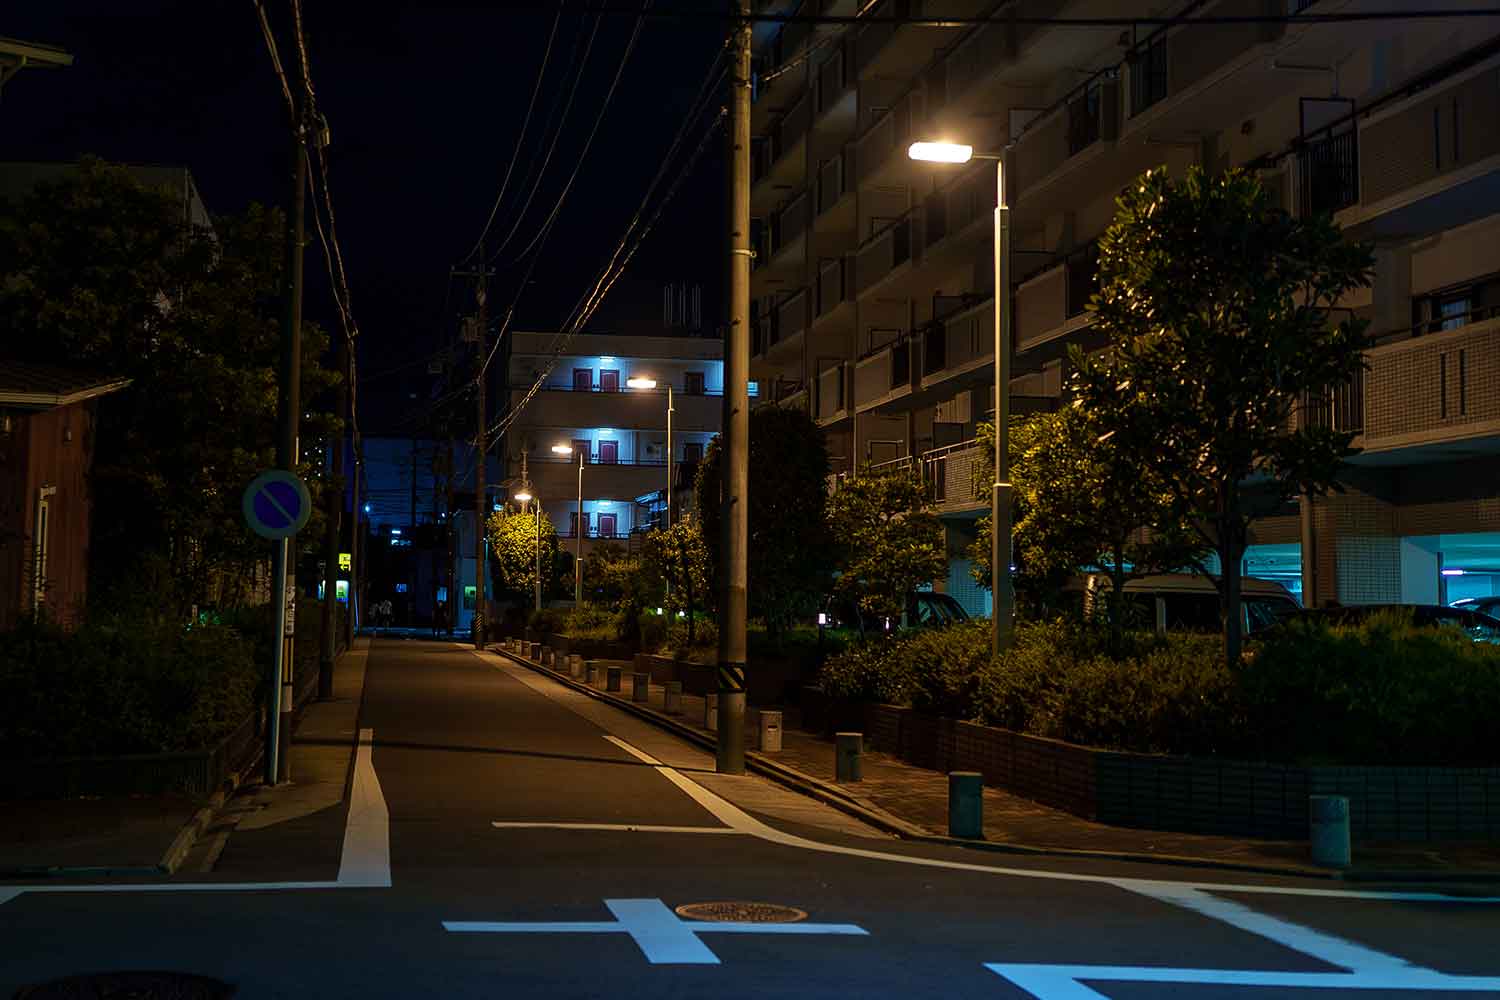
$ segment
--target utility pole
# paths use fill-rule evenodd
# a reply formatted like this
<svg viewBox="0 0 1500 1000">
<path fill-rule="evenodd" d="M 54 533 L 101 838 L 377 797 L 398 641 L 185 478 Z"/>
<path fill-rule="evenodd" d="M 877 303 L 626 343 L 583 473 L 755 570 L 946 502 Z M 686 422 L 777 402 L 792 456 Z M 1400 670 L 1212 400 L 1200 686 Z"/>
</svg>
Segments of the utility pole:
<svg viewBox="0 0 1500 1000">
<path fill-rule="evenodd" d="M 333 697 L 333 675 L 338 627 L 337 606 L 338 558 L 340 550 L 340 534 L 344 481 L 344 440 L 342 434 L 330 439 L 333 446 L 331 475 L 325 494 L 324 597 L 322 604 L 318 690 L 319 701 L 327 701 Z M 335 362 L 342 380 L 336 393 L 335 412 L 342 417 L 347 407 L 348 391 L 348 343 L 346 337 L 336 337 Z"/>
<path fill-rule="evenodd" d="M 731 48 L 729 153 L 730 169 L 730 313 L 725 349 L 725 376 L 723 426 L 724 461 L 721 488 L 723 512 L 721 619 L 718 653 L 718 732 L 716 771 L 731 774 L 744 774 L 744 741 L 747 587 L 749 292 L 751 249 L 749 244 L 751 35 L 749 0 L 732 0 L 735 15 Z"/>
<path fill-rule="evenodd" d="M 295 472 L 298 461 L 298 433 L 300 417 L 300 372 L 305 196 L 308 174 L 305 83 L 294 59 L 292 72 L 297 73 L 292 121 L 292 205 L 286 233 L 283 285 L 285 305 L 278 400 L 277 469 Z M 289 748 L 293 694 L 295 605 L 295 536 L 278 542 L 273 551 L 272 573 L 275 640 L 272 673 L 268 679 L 267 704 L 268 725 L 265 781 L 270 786 L 289 778 Z"/>
<path fill-rule="evenodd" d="M 485 529 L 487 513 L 486 480 L 486 457 L 488 449 L 485 369 L 487 330 L 487 279 L 490 273 L 486 264 L 482 239 L 475 252 L 476 267 L 471 271 L 456 271 L 454 276 L 475 278 L 477 315 L 475 319 L 475 375 L 477 394 L 476 436 L 475 548 L 476 576 L 476 602 L 473 622 L 475 649 L 485 648 L 485 597 L 486 593 L 485 568 Z"/>
<path fill-rule="evenodd" d="M 346 416 L 350 430 L 352 477 L 350 496 L 351 523 L 350 538 L 351 565 L 349 575 L 349 588 L 344 630 L 346 648 L 352 648 L 357 614 L 362 613 L 363 605 L 359 583 L 362 564 L 362 555 L 360 551 L 360 538 L 362 533 L 360 496 L 361 472 L 360 444 L 355 419 L 356 397 L 355 384 L 356 368 L 355 351 L 350 350 L 347 357 L 346 371 L 350 390 L 348 394 Z"/>
</svg>

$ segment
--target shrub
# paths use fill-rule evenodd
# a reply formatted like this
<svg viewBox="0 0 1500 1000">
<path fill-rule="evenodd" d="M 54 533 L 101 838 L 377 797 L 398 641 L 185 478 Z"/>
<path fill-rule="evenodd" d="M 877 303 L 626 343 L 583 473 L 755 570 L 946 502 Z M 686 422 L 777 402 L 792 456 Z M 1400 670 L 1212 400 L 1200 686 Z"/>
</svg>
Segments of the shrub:
<svg viewBox="0 0 1500 1000">
<path fill-rule="evenodd" d="M 252 714 L 262 686 L 251 643 L 227 626 L 185 628 L 179 622 L 121 618 L 92 619 L 70 634 L 48 624 L 24 624 L 14 631 L 0 635 L 0 758 L 23 758 L 165 752 L 211 747 Z"/>
<path fill-rule="evenodd" d="M 545 608 L 531 611 L 527 619 L 527 626 L 534 631 L 552 634 L 565 634 L 568 626 L 569 618 L 569 610 L 557 608 Z"/>
</svg>

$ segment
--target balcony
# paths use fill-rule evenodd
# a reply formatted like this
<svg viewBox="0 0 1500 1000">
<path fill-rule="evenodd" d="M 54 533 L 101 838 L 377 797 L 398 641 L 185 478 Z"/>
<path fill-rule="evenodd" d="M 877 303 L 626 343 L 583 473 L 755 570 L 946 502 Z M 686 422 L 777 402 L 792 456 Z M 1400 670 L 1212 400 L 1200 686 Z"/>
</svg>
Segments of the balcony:
<svg viewBox="0 0 1500 1000">
<path fill-rule="evenodd" d="M 829 316 L 841 306 L 853 300 L 853 288 L 852 275 L 855 257 L 846 255 L 822 263 L 818 272 L 814 307 L 815 317 L 820 320 Z"/>
<path fill-rule="evenodd" d="M 1071 195 L 1067 179 L 1094 161 L 1109 154 L 1118 135 L 1120 102 L 1119 87 L 1112 70 L 1099 75 L 1082 85 L 1051 111 L 1028 126 L 1015 151 L 1013 163 L 1016 174 L 1017 197 L 1040 212 L 1051 211 L 1054 203 L 1064 201 Z"/>
<path fill-rule="evenodd" d="M 1304 217 L 1335 213 L 1359 201 L 1358 133 L 1350 123 L 1340 127 L 1325 129 L 1308 138 L 1297 152 L 1298 203 L 1297 208 L 1299 216 Z"/>
<path fill-rule="evenodd" d="M 885 19 L 865 25 L 851 32 L 854 75 L 861 77 L 903 78 L 915 75 L 941 47 L 952 42 L 957 33 L 957 29 L 946 29 L 932 25 L 898 23 L 903 17 L 935 17 L 972 15 L 989 4 L 975 0 L 879 0 L 866 13 L 868 17 Z"/>
<path fill-rule="evenodd" d="M 855 205 L 850 178 L 852 159 L 851 153 L 847 147 L 844 152 L 819 164 L 817 172 L 816 224 L 821 231 L 852 231 L 855 227 Z"/>
<path fill-rule="evenodd" d="M 563 387 L 549 387 L 538 392 L 518 418 L 517 426 L 543 428 L 602 427 L 621 429 L 657 429 L 665 426 L 666 397 L 661 393 L 632 390 L 613 392 L 571 390 Z M 717 430 L 722 413 L 720 393 L 695 395 L 677 392 L 674 398 L 674 426 L 682 430 Z M 530 388 L 530 384 L 511 387 L 523 391 Z"/>
<path fill-rule="evenodd" d="M 847 363 L 840 363 L 821 372 L 816 378 L 813 408 L 812 414 L 820 426 L 827 427 L 849 417 L 847 398 Z"/>
<path fill-rule="evenodd" d="M 766 255 L 764 259 L 757 259 L 754 274 L 757 285 L 778 284 L 799 280 L 803 272 L 806 238 L 810 220 L 812 200 L 809 192 L 805 189 L 792 197 L 783 207 L 771 214 L 764 240 Z"/>
<path fill-rule="evenodd" d="M 596 498 L 627 500 L 664 487 L 667 473 L 665 461 L 601 464 L 586 464 L 584 468 L 583 487 L 586 500 Z M 527 468 L 536 495 L 546 504 L 575 498 L 578 490 L 578 467 L 575 461 L 551 461 L 532 456 Z"/>
<path fill-rule="evenodd" d="M 1034 348 L 1089 326 L 1092 321 L 1085 308 L 1097 286 L 1098 257 L 1096 244 L 1088 244 L 1072 253 L 1063 261 L 1022 282 L 1015 292 L 1014 339 L 1017 352 Z"/>
<path fill-rule="evenodd" d="M 1087 66 L 1116 41 L 1119 29 L 1075 25 L 1053 26 L 1023 21 L 1007 22 L 1002 18 L 1009 12 L 1020 18 L 1118 16 L 1119 0 L 1009 0 L 985 5 L 997 18 L 971 31 L 954 45 L 941 64 L 947 103 L 955 117 L 982 115 L 984 110 L 999 107 L 1036 107 L 1046 99 L 1044 90 L 1036 85 L 1052 76 L 1060 66 Z M 1007 139 L 1003 132 L 996 138 L 1002 143 Z"/>
<path fill-rule="evenodd" d="M 752 141 L 752 205 L 756 209 L 775 198 L 775 191 L 793 188 L 803 183 L 806 136 L 811 122 L 812 99 L 806 92 L 772 124 L 765 135 Z"/>
<path fill-rule="evenodd" d="M 855 363 L 854 378 L 854 401 L 856 413 L 884 408 L 911 395 L 912 389 L 912 357 L 914 346 L 912 338 L 904 338 L 897 342 L 878 349 Z"/>
<path fill-rule="evenodd" d="M 808 328 L 811 318 L 811 296 L 807 288 L 802 288 L 779 302 L 775 308 L 776 319 L 774 325 L 777 335 L 770 343 L 766 344 L 762 353 L 767 359 L 774 359 L 791 349 L 789 345 L 795 344 Z"/>
<path fill-rule="evenodd" d="M 895 221 L 861 244 L 855 256 L 855 289 L 857 295 L 862 295 L 912 259 L 913 231 L 921 233 L 920 221 L 913 212 Z"/>
<path fill-rule="evenodd" d="M 812 127 L 821 135 L 834 137 L 849 136 L 858 125 L 858 95 L 848 71 L 847 46 L 841 45 L 817 67 L 815 86 L 815 115 Z"/>
<path fill-rule="evenodd" d="M 982 481 L 983 457 L 980 444 L 973 440 L 925 452 L 920 458 L 922 475 L 937 514 L 941 516 L 976 517 L 989 511 L 991 484 Z"/>
<path fill-rule="evenodd" d="M 1427 460 L 1461 457 L 1477 450 L 1500 451 L 1500 316 L 1369 349 L 1361 396 L 1363 415 L 1361 430 L 1365 458 L 1380 461 L 1379 453 L 1403 452 L 1419 448 Z"/>
<path fill-rule="evenodd" d="M 854 182 L 859 187 L 894 186 L 905 181 L 912 171 L 907 151 L 912 138 L 914 125 L 922 121 L 923 95 L 913 90 L 901 98 L 851 144 L 854 155 Z"/>
<path fill-rule="evenodd" d="M 927 330 L 923 337 L 924 348 L 920 387 L 927 389 L 966 375 L 981 375 L 990 380 L 993 362 L 994 328 L 994 306 L 992 298 L 960 310 Z"/>
</svg>

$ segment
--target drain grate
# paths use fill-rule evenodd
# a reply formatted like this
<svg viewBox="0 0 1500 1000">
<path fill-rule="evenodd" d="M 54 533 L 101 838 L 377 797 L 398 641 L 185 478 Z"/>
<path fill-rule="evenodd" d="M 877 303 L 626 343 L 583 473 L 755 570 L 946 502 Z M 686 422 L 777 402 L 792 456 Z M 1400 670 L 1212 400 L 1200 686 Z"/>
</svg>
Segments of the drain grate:
<svg viewBox="0 0 1500 1000">
<path fill-rule="evenodd" d="M 161 971 L 124 971 L 75 976 L 21 989 L 15 995 L 15 1000 L 226 1000 L 234 995 L 235 987 L 222 982 L 193 974 Z"/>
<path fill-rule="evenodd" d="M 676 907 L 675 912 L 682 917 L 704 921 L 766 923 L 791 923 L 806 919 L 807 912 L 793 907 L 763 902 L 723 901 L 686 904 Z"/>
</svg>

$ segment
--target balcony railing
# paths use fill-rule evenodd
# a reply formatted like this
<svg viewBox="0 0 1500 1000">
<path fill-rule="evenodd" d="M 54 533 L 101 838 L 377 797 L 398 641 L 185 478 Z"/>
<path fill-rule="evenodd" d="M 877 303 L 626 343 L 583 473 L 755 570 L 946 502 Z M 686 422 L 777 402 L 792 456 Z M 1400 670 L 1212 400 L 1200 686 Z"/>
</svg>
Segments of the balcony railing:
<svg viewBox="0 0 1500 1000">
<path fill-rule="evenodd" d="M 817 199 L 817 211 L 820 215 L 835 206 L 848 189 L 848 167 L 851 161 L 850 156 L 845 152 L 821 163 L 818 170 Z"/>
<path fill-rule="evenodd" d="M 1299 214 L 1304 217 L 1336 212 L 1357 202 L 1359 198 L 1358 132 L 1347 123 L 1338 131 L 1329 130 L 1317 135 L 1302 146 L 1297 157 L 1300 183 Z"/>
<path fill-rule="evenodd" d="M 989 503 L 989 484 L 982 482 L 980 474 L 983 466 L 983 457 L 980 452 L 981 447 L 974 439 L 923 453 L 920 459 L 923 479 L 928 488 L 928 497 L 940 511 L 966 508 Z"/>
<path fill-rule="evenodd" d="M 855 266 L 857 292 L 862 293 L 897 267 L 911 259 L 913 216 L 908 214 L 874 235 L 861 246 L 856 255 Z"/>
<path fill-rule="evenodd" d="M 819 373 L 815 382 L 816 392 L 814 415 L 816 419 L 831 419 L 847 409 L 846 393 L 845 366 L 840 364 Z"/>
<path fill-rule="evenodd" d="M 822 263 L 819 267 L 816 294 L 815 310 L 818 317 L 826 315 L 835 309 L 839 304 L 851 300 L 853 291 L 851 277 L 853 266 L 853 258 L 848 255 Z"/>
<path fill-rule="evenodd" d="M 912 132 L 912 123 L 921 95 L 916 92 L 910 92 L 899 100 L 855 141 L 855 177 L 862 184 L 881 168 L 889 158 L 898 154 L 904 157 Z"/>
<path fill-rule="evenodd" d="M 817 112 L 821 114 L 839 101 L 847 90 L 848 80 L 845 70 L 845 49 L 841 46 L 819 66 L 817 74 Z"/>
<path fill-rule="evenodd" d="M 795 241 L 806 232 L 809 220 L 811 202 L 808 191 L 804 189 L 787 203 L 775 216 L 776 224 L 772 226 L 773 242 L 771 250 L 773 255 Z"/>
<path fill-rule="evenodd" d="M 977 308 L 969 308 L 929 328 L 924 336 L 925 347 L 923 371 L 924 378 L 930 378 L 946 370 L 961 368 L 977 359 L 989 356 L 992 352 L 994 316 L 992 300 Z"/>
<path fill-rule="evenodd" d="M 1361 433 L 1364 429 L 1364 390 L 1365 374 L 1362 370 L 1346 385 L 1337 387 L 1326 393 L 1304 395 L 1298 421 L 1299 426 L 1327 428 L 1339 432 Z"/>
<path fill-rule="evenodd" d="M 541 390 L 547 392 L 573 392 L 615 395 L 642 396 L 645 391 L 622 385 L 613 389 L 594 384 L 587 387 L 576 386 L 568 383 L 543 384 Z M 705 388 L 693 390 L 678 386 L 674 391 L 679 396 L 722 396 L 722 390 Z M 519 391 L 526 391 L 531 389 L 534 383 L 513 381 L 508 383 L 508 388 Z"/>
<path fill-rule="evenodd" d="M 805 331 L 810 320 L 810 296 L 804 287 L 787 298 L 777 306 L 778 323 L 780 339 L 787 340 Z"/>
</svg>

